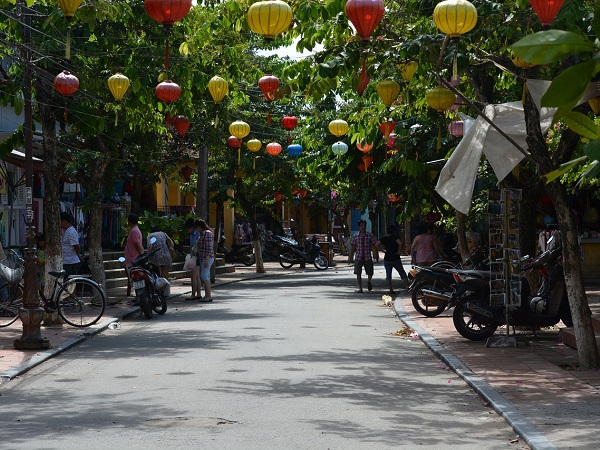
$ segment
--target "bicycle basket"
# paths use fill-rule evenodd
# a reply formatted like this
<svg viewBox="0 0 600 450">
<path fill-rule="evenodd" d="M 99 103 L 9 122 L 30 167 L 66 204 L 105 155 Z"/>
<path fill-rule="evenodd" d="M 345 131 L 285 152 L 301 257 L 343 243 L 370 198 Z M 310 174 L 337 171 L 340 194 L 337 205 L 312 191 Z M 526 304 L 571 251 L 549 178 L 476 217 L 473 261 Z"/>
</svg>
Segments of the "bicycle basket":
<svg viewBox="0 0 600 450">
<path fill-rule="evenodd" d="M 0 277 L 6 281 L 10 283 L 15 283 L 19 282 L 22 278 L 24 273 L 24 265 L 20 261 L 16 261 L 9 259 L 0 260 Z"/>
</svg>

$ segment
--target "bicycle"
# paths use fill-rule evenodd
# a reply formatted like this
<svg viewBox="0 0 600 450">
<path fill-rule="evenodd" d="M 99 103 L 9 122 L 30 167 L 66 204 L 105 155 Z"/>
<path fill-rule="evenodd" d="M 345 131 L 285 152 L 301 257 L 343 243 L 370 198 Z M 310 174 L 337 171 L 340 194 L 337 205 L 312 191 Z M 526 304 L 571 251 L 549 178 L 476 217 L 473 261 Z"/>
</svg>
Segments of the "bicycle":
<svg viewBox="0 0 600 450">
<path fill-rule="evenodd" d="M 19 316 L 19 311 L 23 304 L 23 286 L 21 282 L 24 274 L 24 261 L 12 248 L 9 253 L 8 258 L 0 261 L 0 327 L 7 327 L 16 321 Z"/>
</svg>

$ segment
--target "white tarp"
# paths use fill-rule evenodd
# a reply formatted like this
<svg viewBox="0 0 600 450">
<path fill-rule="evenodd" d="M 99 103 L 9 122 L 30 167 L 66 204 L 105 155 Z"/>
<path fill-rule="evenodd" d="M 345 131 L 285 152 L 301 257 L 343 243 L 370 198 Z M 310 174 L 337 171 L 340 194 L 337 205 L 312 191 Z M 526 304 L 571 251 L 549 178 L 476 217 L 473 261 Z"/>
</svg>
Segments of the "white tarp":
<svg viewBox="0 0 600 450">
<path fill-rule="evenodd" d="M 477 117 L 473 125 L 469 128 L 441 171 L 435 190 L 457 210 L 466 214 L 469 210 L 479 162 L 483 152 L 490 163 L 499 180 L 503 180 L 517 164 L 526 156 L 481 117 Z M 526 131 L 523 105 L 520 101 L 486 106 L 484 113 L 489 119 L 516 142 L 521 148 L 526 149 Z M 536 105 L 540 111 L 540 118 L 542 133 L 546 132 L 551 124 L 555 108 L 540 108 L 541 97 L 550 85 L 550 81 L 528 80 L 527 87 Z"/>
</svg>

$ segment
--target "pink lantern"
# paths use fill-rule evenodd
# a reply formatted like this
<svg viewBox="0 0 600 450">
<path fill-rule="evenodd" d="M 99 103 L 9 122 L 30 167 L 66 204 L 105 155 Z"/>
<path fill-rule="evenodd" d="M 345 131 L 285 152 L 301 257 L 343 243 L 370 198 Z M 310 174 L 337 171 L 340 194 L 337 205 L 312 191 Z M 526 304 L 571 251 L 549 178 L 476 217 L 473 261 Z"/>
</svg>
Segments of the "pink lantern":
<svg viewBox="0 0 600 450">
<path fill-rule="evenodd" d="M 451 135 L 455 137 L 461 137 L 463 136 L 464 128 L 464 122 L 461 120 L 454 120 L 449 124 L 448 129 Z"/>
<path fill-rule="evenodd" d="M 389 148 L 393 147 L 394 144 L 397 137 L 397 134 L 395 133 L 390 133 L 389 135 L 389 139 L 386 143 L 387 147 Z"/>
</svg>

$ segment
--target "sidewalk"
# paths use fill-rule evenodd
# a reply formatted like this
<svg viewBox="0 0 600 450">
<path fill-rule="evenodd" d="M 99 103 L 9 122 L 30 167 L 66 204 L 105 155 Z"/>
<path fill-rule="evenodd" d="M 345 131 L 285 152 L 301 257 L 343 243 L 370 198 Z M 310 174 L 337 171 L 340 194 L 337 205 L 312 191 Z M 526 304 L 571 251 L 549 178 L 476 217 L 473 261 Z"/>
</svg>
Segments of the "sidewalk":
<svg viewBox="0 0 600 450">
<path fill-rule="evenodd" d="M 458 335 L 453 326 L 451 311 L 434 318 L 419 316 L 412 307 L 410 295 L 402 291 L 394 303 L 395 312 L 407 326 L 417 331 L 421 340 L 443 361 L 472 387 L 482 398 L 482 405 L 491 407 L 509 423 L 529 446 L 536 449 L 571 448 L 597 448 L 597 430 L 600 426 L 600 370 L 576 370 L 577 358 L 576 351 L 558 343 L 558 328 L 536 332 L 536 336 L 528 335 L 531 346 L 515 348 L 486 348 L 484 342 L 471 342 Z M 67 325 L 60 327 L 42 327 L 42 336 L 49 339 L 52 349 L 44 351 L 18 351 L 13 348 L 13 341 L 22 335 L 21 322 L 0 330 L 0 383 L 4 383 L 46 360 L 102 331 L 111 323 L 130 314 L 137 314 L 140 309 L 127 306 L 124 287 L 108 293 L 117 303 L 108 307 L 100 323 L 89 329 L 78 329 Z M 214 285 L 218 294 L 218 286 L 242 280 L 300 272 L 298 268 L 282 269 L 277 262 L 265 263 L 267 274 L 257 274 L 255 267 L 236 266 L 236 272 L 218 276 Z M 374 291 L 363 294 L 362 299 L 376 301 L 378 306 L 385 291 L 383 264 L 375 265 Z M 192 291 L 188 279 L 174 279 L 171 288 L 171 302 L 178 303 Z M 600 290 L 590 290 L 588 295 L 592 309 L 597 314 L 600 307 Z M 337 266 L 333 269 L 349 273 L 351 265 L 337 261 Z M 354 295 L 354 284 L 348 286 L 348 298 Z"/>
</svg>

